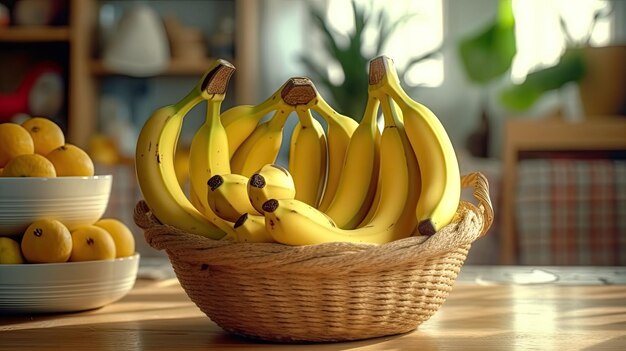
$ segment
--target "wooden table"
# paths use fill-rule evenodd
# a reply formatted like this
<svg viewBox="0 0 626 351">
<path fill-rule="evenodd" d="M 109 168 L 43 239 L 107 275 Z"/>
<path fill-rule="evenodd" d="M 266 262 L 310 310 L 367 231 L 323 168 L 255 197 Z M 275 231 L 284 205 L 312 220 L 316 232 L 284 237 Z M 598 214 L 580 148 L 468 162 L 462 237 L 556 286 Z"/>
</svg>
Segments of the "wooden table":
<svg viewBox="0 0 626 351">
<path fill-rule="evenodd" d="M 445 303 L 437 313 L 415 331 L 406 334 L 360 341 L 339 343 L 290 345 L 259 343 L 229 335 L 223 331 L 196 308 L 174 278 L 160 281 L 139 280 L 131 293 L 118 302 L 97 310 L 78 313 L 53 315 L 0 317 L 0 350 L 204 350 L 208 349 L 319 350 L 518 350 L 626 350 L 626 285 L 567 286 L 557 285 L 498 285 L 484 286 L 458 281 Z"/>
</svg>

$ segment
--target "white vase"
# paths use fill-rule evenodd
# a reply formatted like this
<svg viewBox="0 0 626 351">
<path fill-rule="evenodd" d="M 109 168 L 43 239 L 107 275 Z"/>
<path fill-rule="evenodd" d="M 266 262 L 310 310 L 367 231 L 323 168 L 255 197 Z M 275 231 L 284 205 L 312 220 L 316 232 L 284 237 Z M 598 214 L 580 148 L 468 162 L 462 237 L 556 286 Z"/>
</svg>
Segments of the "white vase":
<svg viewBox="0 0 626 351">
<path fill-rule="evenodd" d="M 168 67 L 170 60 L 170 50 L 168 40 L 162 19 L 152 7 L 142 4 L 138 4 L 125 12 L 113 32 L 106 46 L 103 56 L 103 65 L 109 70 L 131 76 L 142 77 L 156 75 L 162 72 Z"/>
</svg>

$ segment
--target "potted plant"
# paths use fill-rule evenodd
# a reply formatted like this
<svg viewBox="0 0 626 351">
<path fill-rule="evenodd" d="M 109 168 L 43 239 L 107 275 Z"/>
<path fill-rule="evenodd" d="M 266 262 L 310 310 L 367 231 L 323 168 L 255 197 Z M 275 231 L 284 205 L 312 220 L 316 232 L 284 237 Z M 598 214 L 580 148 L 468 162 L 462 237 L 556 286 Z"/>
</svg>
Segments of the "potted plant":
<svg viewBox="0 0 626 351">
<path fill-rule="evenodd" d="M 404 16 L 399 20 L 391 22 L 383 10 L 371 13 L 359 6 L 353 0 L 351 3 L 355 25 L 354 31 L 348 35 L 348 45 L 342 45 L 337 39 L 338 34 L 333 31 L 322 9 L 311 6 L 309 10 L 314 24 L 323 35 L 323 45 L 330 59 L 336 61 L 342 69 L 344 76 L 344 80 L 338 84 L 333 83 L 326 69 L 327 62 L 319 63 L 314 61 L 310 55 L 302 55 L 301 60 L 306 67 L 313 80 L 327 90 L 338 111 L 358 121 L 362 118 L 364 106 L 363 102 L 367 100 L 368 72 L 368 64 L 371 58 L 381 55 L 387 41 L 398 27 L 412 17 L 411 15 Z M 378 32 L 374 55 L 371 57 L 363 55 L 364 34 L 366 29 L 372 25 Z M 420 56 L 412 58 L 404 68 L 398 72 L 400 77 L 414 65 L 432 56 L 440 50 L 436 49 Z"/>
<path fill-rule="evenodd" d="M 478 128 L 470 134 L 467 140 L 467 150 L 475 157 L 489 157 L 490 124 L 487 110 L 488 102 L 487 87 L 499 78 L 509 71 L 516 52 L 515 25 L 511 0 L 500 0 L 498 4 L 498 11 L 495 19 L 476 33 L 470 35 L 459 42 L 458 49 L 463 67 L 469 80 L 482 88 L 482 95 L 480 124 Z"/>
</svg>

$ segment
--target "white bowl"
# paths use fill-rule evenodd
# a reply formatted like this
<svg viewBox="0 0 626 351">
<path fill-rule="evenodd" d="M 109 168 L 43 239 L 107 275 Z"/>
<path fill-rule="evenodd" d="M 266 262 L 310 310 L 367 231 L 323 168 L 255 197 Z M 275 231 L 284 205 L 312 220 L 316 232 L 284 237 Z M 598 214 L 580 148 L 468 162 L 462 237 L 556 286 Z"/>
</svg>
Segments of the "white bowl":
<svg viewBox="0 0 626 351">
<path fill-rule="evenodd" d="M 38 219 L 47 218 L 57 219 L 63 223 L 71 230 L 81 225 L 91 224 L 97 221 L 105 212 L 109 199 L 112 183 L 112 175 L 100 175 L 89 177 L 67 177 L 47 178 L 25 177 L 0 177 L 0 236 L 12 236 L 21 235 L 30 224 Z"/>
<path fill-rule="evenodd" d="M 118 300 L 124 296 L 131 290 L 135 283 L 140 259 L 139 253 L 133 256 L 109 260 L 42 264 L 0 264 L 0 312 L 11 313 L 38 313 L 71 312 L 98 308 Z"/>
</svg>

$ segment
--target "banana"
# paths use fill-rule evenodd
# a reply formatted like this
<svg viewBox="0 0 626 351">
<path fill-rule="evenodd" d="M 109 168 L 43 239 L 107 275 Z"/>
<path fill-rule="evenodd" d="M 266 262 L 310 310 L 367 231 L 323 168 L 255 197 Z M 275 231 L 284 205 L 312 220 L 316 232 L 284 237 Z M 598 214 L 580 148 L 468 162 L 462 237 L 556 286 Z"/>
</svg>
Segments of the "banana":
<svg viewBox="0 0 626 351">
<path fill-rule="evenodd" d="M 262 207 L 263 203 L 272 198 L 279 199 L 294 199 L 296 194 L 294 181 L 288 170 L 276 164 L 267 164 L 249 178 L 247 185 L 247 190 L 249 199 L 252 205 L 259 213 L 263 213 Z"/>
<path fill-rule="evenodd" d="M 345 159 L 341 174 L 334 197 L 325 212 L 334 220 L 338 227 L 345 229 L 352 229 L 358 226 L 366 215 L 372 203 L 378 183 L 379 161 L 380 156 L 379 151 L 381 137 L 377 122 L 380 100 L 369 93 L 364 116 L 352 135 L 345 155 Z"/>
<path fill-rule="evenodd" d="M 237 105 L 225 111 L 221 114 L 221 120 L 228 136 L 229 156 L 231 160 L 236 151 L 241 145 L 253 132 L 263 117 L 273 111 L 283 108 L 285 104 L 282 98 L 283 91 L 288 82 L 286 82 L 283 86 L 263 102 L 257 105 Z"/>
<path fill-rule="evenodd" d="M 276 111 L 271 119 L 258 125 L 250 136 L 242 143 L 233 156 L 231 160 L 231 172 L 249 177 L 264 165 L 274 163 L 279 153 L 283 137 L 283 129 L 286 122 L 293 109 L 290 105 Z"/>
<path fill-rule="evenodd" d="M 313 206 L 317 207 L 325 186 L 327 166 L 327 140 L 323 127 L 312 115 L 309 109 L 301 106 L 297 106 L 296 111 L 299 121 L 293 131 L 290 144 L 289 155 L 289 170 L 294 180 L 296 192 L 295 198 Z"/>
<path fill-rule="evenodd" d="M 252 206 L 248 198 L 247 189 L 247 178 L 237 174 L 223 174 L 221 175 L 215 175 L 209 179 L 207 183 L 209 188 L 206 196 L 208 204 L 212 212 L 224 220 L 234 222 L 244 213 L 259 214 Z"/>
<path fill-rule="evenodd" d="M 195 193 L 195 199 L 200 200 L 201 208 L 206 211 L 209 207 L 207 200 L 207 195 L 208 189 L 207 182 L 213 175 L 231 173 L 228 146 L 228 141 L 226 132 L 221 122 L 220 115 L 221 105 L 225 98 L 226 88 L 235 68 L 229 63 L 220 59 L 220 65 L 213 70 L 216 82 L 219 80 L 222 85 L 219 90 L 211 90 L 212 94 L 204 94 L 203 98 L 207 101 L 207 108 L 205 121 L 195 134 L 192 140 L 189 153 L 189 174 L 191 185 L 190 190 Z M 210 213 L 205 212 L 209 217 Z"/>
<path fill-rule="evenodd" d="M 224 236 L 225 232 L 214 225 L 196 209 L 185 195 L 177 180 L 174 163 L 174 157 L 178 139 L 182 126 L 184 117 L 190 109 L 202 101 L 207 87 L 215 88 L 215 69 L 220 68 L 221 62 L 216 61 L 211 69 L 192 90 L 178 103 L 160 108 L 153 113 L 146 122 L 140 132 L 137 143 L 135 157 L 136 174 L 143 197 L 154 214 L 161 222 L 191 233 L 206 236 L 217 240 Z"/>
<path fill-rule="evenodd" d="M 403 144 L 408 164 L 410 184 L 409 185 L 409 198 L 405 207 L 407 213 L 402 216 L 402 223 L 399 223 L 403 230 L 411 233 L 415 231 L 416 220 L 414 215 L 408 215 L 408 213 L 415 211 L 417 201 L 421 191 L 421 174 L 418 163 L 405 131 L 402 115 L 401 111 L 395 102 L 386 95 L 381 93 L 372 91 L 372 94 L 380 100 L 383 113 L 386 123 L 391 123 L 399 129 Z M 377 190 L 372 205 L 367 215 L 358 227 L 361 227 L 368 224 L 372 219 L 380 205 L 380 184 L 377 184 Z"/>
<path fill-rule="evenodd" d="M 234 229 L 236 240 L 240 242 L 260 243 L 271 242 L 275 242 L 271 236 L 267 232 L 265 226 L 265 220 L 264 216 L 245 213 L 234 223 Z"/>
<path fill-rule="evenodd" d="M 405 223 L 404 217 L 414 217 L 414 206 L 410 212 L 406 208 L 411 206 L 412 198 L 409 194 L 411 181 L 410 176 L 409 163 L 402 138 L 402 131 L 393 122 L 393 118 L 386 116 L 385 120 L 386 124 L 381 138 L 380 151 L 382 155 L 380 167 L 380 184 L 381 188 L 380 203 L 371 221 L 366 225 L 360 228 L 348 230 L 339 228 L 334 225 L 332 220 L 322 212 L 298 200 L 284 200 L 270 199 L 263 206 L 266 228 L 269 233 L 277 242 L 289 245 L 305 245 L 335 242 L 387 243 L 411 235 L 406 226 L 400 225 Z M 361 177 L 370 177 L 366 174 Z"/>
<path fill-rule="evenodd" d="M 456 212 L 460 201 L 461 187 L 459 166 L 452 143 L 442 124 L 432 111 L 410 98 L 401 86 L 392 60 L 382 55 L 372 60 L 370 64 L 377 72 L 376 90 L 388 95 L 397 103 L 402 112 L 406 132 L 420 166 L 422 183 L 422 188 L 416 210 L 416 216 L 418 223 L 418 232 L 424 235 L 432 235 L 444 226 L 450 223 Z"/>
<path fill-rule="evenodd" d="M 280 92 L 282 102 L 270 120 L 257 125 L 253 132 L 249 136 L 238 148 L 231 159 L 231 168 L 232 172 L 249 177 L 264 165 L 274 163 L 279 153 L 283 137 L 283 128 L 288 117 L 295 110 L 295 106 L 308 104 L 315 96 L 311 91 L 308 79 L 295 77 L 288 80 L 283 86 Z"/>
<path fill-rule="evenodd" d="M 292 245 L 307 245 L 314 242 L 320 238 L 315 238 L 316 234 L 308 234 L 308 229 L 304 233 L 304 238 L 298 231 L 292 232 L 287 232 L 278 227 L 283 224 L 278 222 L 282 220 L 284 212 L 290 212 L 306 218 L 313 223 L 332 228 L 337 227 L 333 220 L 323 212 L 304 202 L 294 199 L 270 199 L 263 204 L 265 220 L 264 222 L 268 233 L 274 240 L 280 243 Z M 294 241 L 303 243 L 297 244 L 289 244 Z M 312 239 L 308 240 L 307 235 L 311 235 Z M 302 221 L 296 217 L 295 221 Z M 308 224 L 303 222 L 302 224 Z"/>
<path fill-rule="evenodd" d="M 415 232 L 417 221 L 415 214 L 417 205 L 421 192 L 422 183 L 421 180 L 421 173 L 417 159 L 409 140 L 404 125 L 401 111 L 394 101 L 387 96 L 380 96 L 381 106 L 384 115 L 387 120 L 398 128 L 404 151 L 407 162 L 408 175 L 409 179 L 409 187 L 403 213 L 397 221 L 395 230 L 402 232 L 413 234 Z M 368 225 L 369 221 L 362 224 Z M 379 200 L 382 194 L 378 194 Z M 380 206 L 380 203 L 376 203 L 376 206 Z"/>
<path fill-rule="evenodd" d="M 351 118 L 340 114 L 336 111 L 324 100 L 322 96 L 318 93 L 314 103 L 306 106 L 318 113 L 326 122 L 327 126 L 328 162 L 328 167 L 326 183 L 322 198 L 318 207 L 321 211 L 326 211 L 330 205 L 335 195 L 338 188 L 342 170 L 344 165 L 346 154 L 351 137 L 358 126 L 358 122 Z"/>
</svg>

